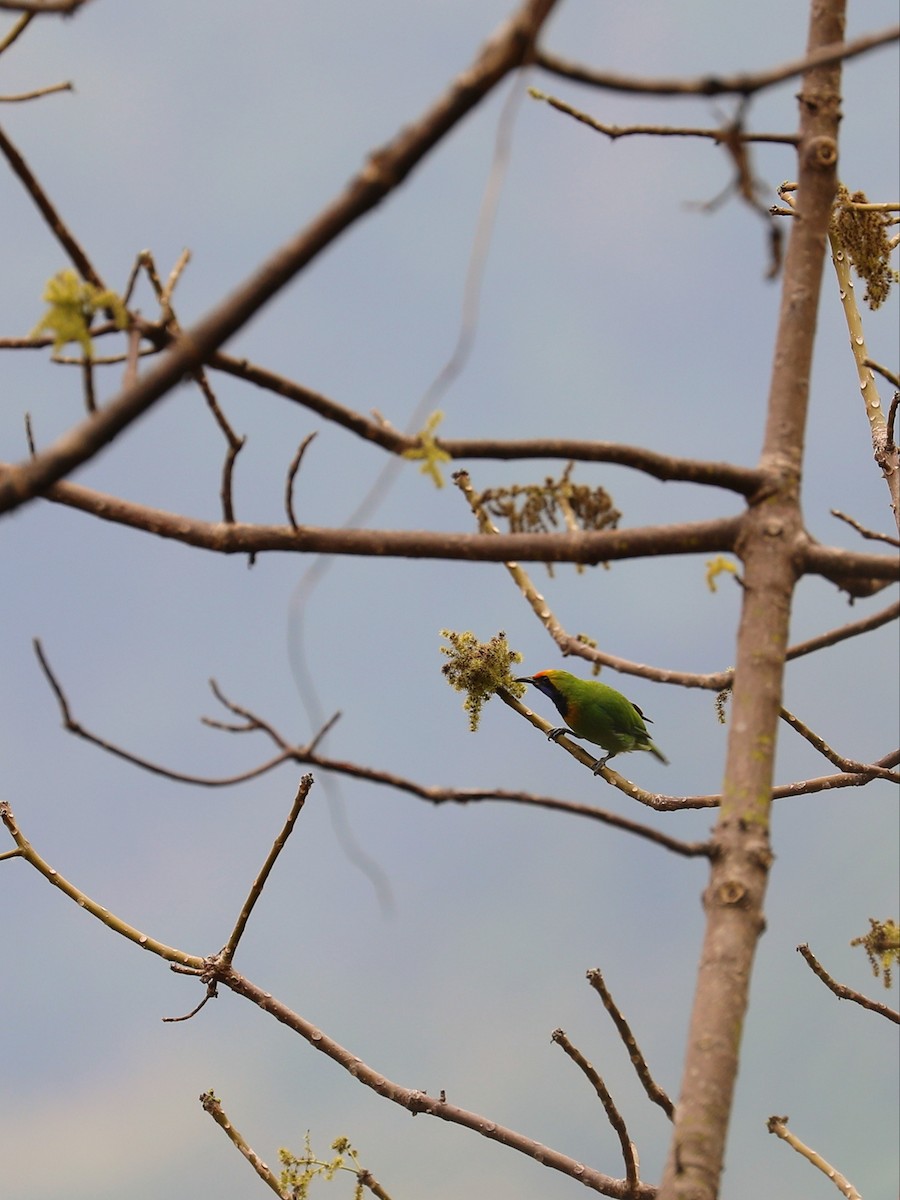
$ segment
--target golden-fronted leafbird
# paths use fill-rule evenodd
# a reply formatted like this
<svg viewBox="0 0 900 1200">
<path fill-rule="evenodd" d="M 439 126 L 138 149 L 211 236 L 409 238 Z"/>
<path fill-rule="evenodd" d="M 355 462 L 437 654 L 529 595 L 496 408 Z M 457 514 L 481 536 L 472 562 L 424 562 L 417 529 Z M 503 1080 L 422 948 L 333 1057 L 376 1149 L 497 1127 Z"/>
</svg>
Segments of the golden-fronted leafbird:
<svg viewBox="0 0 900 1200">
<path fill-rule="evenodd" d="M 567 726 L 551 730 L 548 736 L 553 742 L 561 735 L 570 733 L 600 746 L 608 753 L 594 763 L 593 771 L 596 775 L 614 755 L 639 750 L 648 751 L 664 764 L 669 762 L 648 735 L 645 722 L 649 720 L 639 708 L 618 691 L 599 681 L 581 679 L 563 670 L 544 670 L 530 677 L 518 678 L 516 682 L 532 684 L 552 700 Z"/>
</svg>

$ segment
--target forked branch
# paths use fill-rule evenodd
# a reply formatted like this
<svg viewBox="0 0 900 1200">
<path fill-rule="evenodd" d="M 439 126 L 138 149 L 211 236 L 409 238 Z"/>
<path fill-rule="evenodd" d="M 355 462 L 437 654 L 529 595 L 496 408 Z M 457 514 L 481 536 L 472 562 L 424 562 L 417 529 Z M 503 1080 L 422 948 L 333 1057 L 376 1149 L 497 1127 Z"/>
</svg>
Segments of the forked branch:
<svg viewBox="0 0 900 1200">
<path fill-rule="evenodd" d="M 65 893 L 81 908 L 127 939 L 170 962 L 177 971 L 198 976 L 210 987 L 219 984 L 249 1000 L 307 1041 L 310 1046 L 329 1057 L 365 1086 L 412 1113 L 430 1115 L 470 1129 L 489 1139 L 522 1153 L 543 1165 L 571 1177 L 594 1191 L 617 1200 L 654 1200 L 655 1189 L 642 1183 L 633 1188 L 627 1180 L 616 1179 L 477 1113 L 449 1103 L 443 1094 L 438 1097 L 397 1084 L 372 1068 L 313 1024 L 234 970 L 221 953 L 204 959 L 165 945 L 133 928 L 64 879 L 40 857 L 23 836 L 8 803 L 1 802 L 0 819 L 16 842 L 17 857 L 24 858 L 46 879 Z"/>
</svg>

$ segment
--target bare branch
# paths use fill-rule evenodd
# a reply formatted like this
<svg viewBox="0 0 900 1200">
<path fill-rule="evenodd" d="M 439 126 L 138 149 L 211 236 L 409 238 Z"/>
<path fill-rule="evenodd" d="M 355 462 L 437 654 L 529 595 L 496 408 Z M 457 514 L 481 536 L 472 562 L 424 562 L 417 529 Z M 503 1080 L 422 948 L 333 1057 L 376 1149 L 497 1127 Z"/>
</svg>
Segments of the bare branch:
<svg viewBox="0 0 900 1200">
<path fill-rule="evenodd" d="M 875 776 L 876 772 L 867 769 L 797 781 L 787 784 L 777 785 L 772 788 L 771 794 L 773 800 L 790 798 L 843 788 L 866 786 Z M 718 806 L 722 799 L 720 794 L 686 796 L 674 801 L 666 801 L 660 797 L 654 807 L 659 811 L 667 811 L 677 808 L 702 808 Z M 871 766 L 876 769 L 894 767 L 900 763 L 900 753 L 895 751 L 883 757 Z"/>
<path fill-rule="evenodd" d="M 27 350 L 42 350 L 55 344 L 53 335 L 44 334 L 34 337 L 0 336 L 0 349 Z M 121 328 L 112 320 L 91 327 L 90 333 L 92 341 L 100 337 L 122 333 Z M 52 359 L 53 363 L 68 365 L 81 365 L 81 357 L 69 357 L 57 354 Z M 93 361 L 97 364 L 105 362 L 111 363 L 123 360 L 121 354 L 106 358 L 97 355 Z M 156 353 L 155 349 L 145 350 L 141 353 Z"/>
<path fill-rule="evenodd" d="M 851 58 L 900 38 L 900 26 L 893 26 L 881 32 L 865 35 L 847 42 L 826 45 L 799 59 L 792 60 L 780 66 L 755 73 L 740 73 L 730 76 L 707 75 L 691 79 L 665 78 L 653 80 L 600 71 L 568 61 L 547 51 L 539 50 L 535 57 L 536 65 L 573 81 L 611 90 L 665 96 L 714 96 L 732 93 L 747 96 L 800 75 L 814 67 L 820 67 Z"/>
<path fill-rule="evenodd" d="M 52 884 L 106 926 L 140 947 L 170 962 L 180 964 L 200 971 L 204 969 L 204 960 L 159 942 L 123 921 L 108 910 L 95 902 L 79 889 L 65 879 L 39 855 L 21 833 L 9 804 L 0 801 L 0 818 L 18 847 L 18 856 L 24 859 Z"/>
<path fill-rule="evenodd" d="M 144 759 L 93 733 L 73 718 L 64 691 L 52 671 L 39 639 L 34 639 L 33 646 L 41 667 L 58 702 L 64 727 L 70 732 L 103 750 L 146 771 L 183 783 L 209 787 L 229 786 L 249 781 L 262 775 L 296 756 L 287 748 L 271 760 L 252 769 L 223 779 L 214 779 L 174 771 L 150 760 Z M 274 731 L 266 730 L 275 738 Z"/>
<path fill-rule="evenodd" d="M 81 365 L 85 407 L 88 413 L 93 413 L 97 411 L 97 407 L 94 387 L 93 364 L 89 357 L 85 357 L 82 361 Z"/>
<path fill-rule="evenodd" d="M 154 535 L 225 554 L 283 552 L 415 558 L 441 558 L 493 562 L 515 559 L 539 562 L 575 562 L 594 563 L 652 555 L 721 552 L 732 550 L 740 525 L 739 517 L 612 531 L 548 534 L 504 534 L 490 537 L 478 534 L 380 530 L 303 526 L 299 527 L 209 522 L 156 509 L 93 490 L 66 481 L 46 487 L 45 498 Z M 900 567 L 887 558 L 857 555 L 854 564 L 861 573 L 889 579 L 900 573 Z M 0 463 L 0 488 L 4 466 Z"/>
<path fill-rule="evenodd" d="M 39 641 L 35 640 L 35 650 L 42 668 L 59 704 L 65 728 L 93 745 L 142 769 L 180 783 L 211 788 L 232 786 L 260 776 L 289 761 L 348 776 L 408 793 L 435 804 L 453 803 L 462 805 L 492 800 L 512 803 L 585 817 L 646 839 L 684 857 L 708 856 L 710 846 L 705 842 L 686 842 L 629 819 L 596 807 L 515 790 L 495 789 L 457 789 L 420 784 L 400 775 L 316 754 L 316 746 L 339 717 L 335 713 L 305 746 L 291 745 L 268 722 L 226 698 L 213 680 L 211 685 L 216 698 L 244 721 L 239 727 L 203 717 L 208 726 L 234 732 L 264 732 L 281 751 L 271 759 L 250 770 L 228 777 L 198 776 L 176 771 L 136 755 L 92 733 L 72 717 L 67 699 L 47 660 Z M 677 802 L 671 802 L 670 809 L 679 808 Z"/>
<path fill-rule="evenodd" d="M 313 775 L 307 774 L 302 777 L 289 814 L 282 829 L 276 838 L 263 866 L 252 885 L 234 928 L 225 946 L 219 956 L 219 961 L 230 964 L 253 909 L 272 870 L 278 857 L 293 829 L 313 782 Z"/>
<path fill-rule="evenodd" d="M 34 18 L 34 13 L 26 13 L 19 18 L 10 28 L 0 40 L 0 54 L 7 50 L 18 38 L 24 31 Z"/>
<path fill-rule="evenodd" d="M 843 757 L 836 752 L 819 736 L 783 706 L 780 711 L 781 718 L 820 752 L 826 758 L 843 771 L 865 774 L 869 778 L 883 778 L 891 782 L 900 783 L 900 774 L 875 765 L 861 762 Z"/>
<path fill-rule="evenodd" d="M 64 91 L 74 91 L 74 86 L 69 80 L 60 83 L 49 85 L 23 93 L 15 94 L 0 95 L 0 103 L 15 103 L 28 101 Z"/>
<path fill-rule="evenodd" d="M 66 252 L 83 279 L 105 291 L 106 286 L 85 252 L 61 217 L 20 153 L 0 128 L 0 150 L 26 189 L 54 235 Z"/>
<path fill-rule="evenodd" d="M 232 1124 L 222 1108 L 219 1099 L 210 1091 L 200 1095 L 200 1102 L 203 1108 L 226 1134 L 232 1143 L 249 1163 L 262 1181 L 283 1200 L 287 1199 L 282 1191 L 278 1178 L 256 1153 Z"/>
<path fill-rule="evenodd" d="M 599 441 L 555 438 L 527 439 L 466 439 L 436 438 L 436 445 L 455 460 L 474 459 L 495 459 L 501 461 L 524 459 L 554 459 L 614 463 L 635 468 L 659 480 L 691 482 L 716 486 L 751 497 L 760 487 L 764 478 L 758 470 L 728 463 L 690 459 L 664 454 L 641 447 Z M 321 416 L 398 455 L 416 447 L 418 437 L 401 432 L 387 422 L 374 420 L 304 386 L 255 364 L 217 352 L 209 357 L 208 366 L 243 379 L 300 404 Z"/>
<path fill-rule="evenodd" d="M 826 1175 L 848 1200 L 862 1200 L 861 1195 L 853 1185 L 820 1155 L 807 1146 L 787 1128 L 787 1116 L 771 1116 L 767 1123 L 768 1130 L 787 1142 L 793 1148 Z"/>
<path fill-rule="evenodd" d="M 621 1200 L 653 1200 L 656 1189 L 641 1183 L 635 1192 L 625 1180 L 615 1179 L 535 1141 L 484 1116 L 452 1105 L 443 1096 L 435 1097 L 419 1090 L 404 1087 L 386 1078 L 301 1016 L 239 974 L 231 966 L 217 971 L 217 977 L 222 984 L 250 1001 L 301 1036 L 314 1048 L 344 1068 L 363 1085 L 412 1113 L 430 1115 L 467 1128 L 536 1160 L 544 1166 L 569 1176 L 594 1191 Z"/>
<path fill-rule="evenodd" d="M 859 533 L 864 538 L 871 540 L 878 540 L 896 547 L 900 547 L 900 539 L 880 532 L 871 530 L 862 525 L 856 520 L 847 514 L 837 509 L 831 509 L 831 514 L 835 517 L 847 523 Z"/>
<path fill-rule="evenodd" d="M 631 1141 L 624 1121 L 611 1095 L 602 1078 L 592 1065 L 571 1042 L 565 1032 L 558 1027 L 551 1035 L 551 1040 L 560 1046 L 590 1082 L 602 1103 L 608 1119 L 619 1139 L 626 1171 L 626 1178 L 629 1188 L 629 1194 L 636 1195 L 639 1184 L 639 1176 L 637 1158 L 634 1146 Z"/>
<path fill-rule="evenodd" d="M 786 652 L 786 659 L 790 660 L 809 654 L 847 639 L 876 629 L 900 617 L 900 602 L 896 602 L 885 609 L 866 618 L 847 624 L 788 648 Z"/>
<path fill-rule="evenodd" d="M 217 998 L 217 984 L 211 980 L 207 982 L 207 989 L 206 994 L 202 1000 L 192 1009 L 187 1013 L 178 1017 L 165 1017 L 161 1018 L 163 1023 L 182 1023 L 192 1019 L 200 1012 L 211 999 Z M 198 974 L 198 972 L 190 971 L 179 971 L 179 973 L 192 974 Z"/>
<path fill-rule="evenodd" d="M 663 1109 L 670 1121 L 674 1119 L 674 1105 L 668 1095 L 653 1079 L 645 1059 L 628 1024 L 614 1000 L 598 967 L 588 971 L 586 977 L 601 999 L 606 1010 L 613 1021 L 625 1046 L 637 1075 L 649 1099 Z"/>
<path fill-rule="evenodd" d="M 500 80 L 532 57 L 534 40 L 556 0 L 527 0 L 489 39 L 471 66 L 462 72 L 423 116 L 402 128 L 391 142 L 373 153 L 342 194 L 257 269 L 243 284 L 175 342 L 161 360 L 96 414 L 58 439 L 53 445 L 32 460 L 0 470 L 0 513 L 16 507 L 37 495 L 94 454 L 191 373 L 328 245 L 400 185 L 417 164 Z M 0 148 L 30 172 L 1 133 Z M 84 278 L 96 278 L 82 252 Z M 43 192 L 32 191 L 36 203 Z"/>
<path fill-rule="evenodd" d="M 295 454 L 288 471 L 285 490 L 285 508 L 289 523 L 294 531 L 299 528 L 293 508 L 293 491 L 295 479 L 301 465 L 303 457 L 307 448 L 316 435 L 315 430 L 304 438 Z"/>
<path fill-rule="evenodd" d="M 806 944 L 802 944 L 796 948 L 819 979 L 840 999 L 848 999 L 871 1011 L 875 1012 L 896 1024 L 900 1024 L 900 1013 L 881 1003 L 872 1000 L 860 993 L 835 981 L 818 961 Z"/>
<path fill-rule="evenodd" d="M 444 1096 L 436 1098 L 418 1090 L 402 1087 L 383 1076 L 313 1025 L 238 973 L 219 956 L 205 959 L 190 955 L 148 937 L 124 922 L 64 879 L 39 856 L 21 834 L 8 803 L 0 801 L 0 818 L 14 839 L 22 857 L 77 904 L 114 931 L 173 964 L 173 970 L 197 975 L 208 984 L 217 982 L 249 1000 L 300 1035 L 315 1049 L 325 1054 L 345 1069 L 362 1084 L 414 1114 L 424 1113 L 467 1127 L 487 1138 L 516 1150 L 604 1195 L 622 1200 L 653 1200 L 656 1190 L 644 1184 L 632 1189 L 625 1181 L 610 1177 L 481 1115 L 447 1103 Z"/>
<path fill-rule="evenodd" d="M 682 127 L 654 124 L 622 126 L 606 124 L 560 99 L 533 87 L 528 90 L 532 97 L 569 116 L 613 140 L 625 137 L 644 135 L 658 137 L 693 137 L 712 140 L 720 144 L 725 143 L 731 136 L 743 143 L 774 143 L 796 146 L 797 138 L 796 134 L 750 133 L 705 127 Z"/>
<path fill-rule="evenodd" d="M 59 14 L 67 16 L 71 15 L 78 9 L 88 2 L 88 0 L 0 0 L 0 10 L 5 10 L 23 12 L 31 15 L 46 14 Z"/>
<path fill-rule="evenodd" d="M 880 374 L 896 389 L 900 389 L 900 375 L 881 364 L 870 358 L 865 358 L 865 365 Z"/>
</svg>

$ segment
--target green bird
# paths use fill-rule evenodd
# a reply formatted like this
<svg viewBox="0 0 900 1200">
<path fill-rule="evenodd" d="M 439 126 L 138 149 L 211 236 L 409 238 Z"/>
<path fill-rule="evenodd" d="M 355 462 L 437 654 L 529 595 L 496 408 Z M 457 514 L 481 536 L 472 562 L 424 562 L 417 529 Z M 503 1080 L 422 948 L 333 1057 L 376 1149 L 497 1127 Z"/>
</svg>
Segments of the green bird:
<svg viewBox="0 0 900 1200">
<path fill-rule="evenodd" d="M 598 774 L 611 758 L 621 753 L 639 750 L 648 751 L 664 764 L 669 762 L 649 736 L 645 722 L 650 721 L 639 708 L 618 691 L 601 682 L 581 679 L 563 670 L 543 670 L 530 677 L 518 678 L 516 682 L 531 684 L 551 699 L 568 727 L 554 728 L 548 735 L 549 740 L 556 741 L 561 735 L 570 733 L 602 747 L 608 753 L 593 764 L 593 773 Z"/>
</svg>

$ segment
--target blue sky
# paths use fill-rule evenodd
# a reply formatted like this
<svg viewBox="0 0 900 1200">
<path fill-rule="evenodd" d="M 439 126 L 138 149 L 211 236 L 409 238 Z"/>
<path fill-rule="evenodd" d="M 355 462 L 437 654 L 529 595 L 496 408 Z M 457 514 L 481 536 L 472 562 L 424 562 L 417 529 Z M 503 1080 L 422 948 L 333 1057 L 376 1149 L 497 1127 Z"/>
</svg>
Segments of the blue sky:
<svg viewBox="0 0 900 1200">
<path fill-rule="evenodd" d="M 662 1085 L 676 1094 L 702 926 L 703 869 L 601 825 L 495 803 L 436 808 L 391 789 L 320 777 L 245 935 L 235 965 L 392 1079 L 447 1097 L 618 1176 L 617 1142 L 585 1083 L 549 1038 L 562 1025 L 604 1076 L 625 1114 L 648 1181 L 657 1179 L 667 1144 L 667 1122 L 647 1104 L 584 971 L 600 966 Z M 219 949 L 290 805 L 300 771 L 289 766 L 241 788 L 195 789 L 143 773 L 66 734 L 30 647 L 39 635 L 81 721 L 106 737 L 182 771 L 227 776 L 268 757 L 269 746 L 207 729 L 196 718 L 217 714 L 208 678 L 299 743 L 311 736 L 288 651 L 305 562 L 288 555 L 221 559 L 37 501 L 0 522 L 3 606 L 0 736 L 3 793 L 38 851 L 95 899 L 157 938 L 202 955 Z M 122 287 L 136 253 L 148 247 L 165 274 L 186 245 L 194 256 L 175 295 L 180 322 L 189 326 L 336 194 L 369 152 L 424 109 L 509 10 L 507 2 L 175 4 L 113 6 L 96 0 L 74 19 L 36 22 L 2 60 L 1 94 L 72 78 L 76 92 L 2 109 L 4 125 L 111 286 Z M 767 281 L 763 222 L 736 202 L 699 212 L 731 179 L 727 158 L 707 142 L 603 139 L 537 102 L 522 102 L 486 267 L 477 336 L 467 368 L 441 402 L 447 436 L 580 436 L 753 465 L 759 452 L 779 291 Z M 227 993 L 187 1024 L 161 1024 L 198 1003 L 198 987 L 109 933 L 17 861 L 2 868 L 0 1180 L 15 1200 L 263 1194 L 196 1100 L 209 1087 L 262 1157 L 347 1134 L 392 1196 L 556 1200 L 574 1185 L 501 1147 L 387 1105 L 258 1011 Z M 883 998 L 862 953 L 847 946 L 872 917 L 898 916 L 896 795 L 887 784 L 778 803 L 772 872 L 722 1198 L 784 1200 L 828 1186 L 764 1128 L 777 1112 L 869 1196 L 896 1194 L 896 1041 L 888 1024 L 826 994 L 794 951 L 806 941 L 839 980 Z M 527 672 L 562 664 L 500 565 L 336 560 L 307 604 L 304 646 L 323 712 L 343 714 L 325 744 L 329 754 L 443 786 L 522 788 L 603 805 L 688 839 L 705 836 L 712 815 L 640 813 L 495 701 L 476 735 L 440 673 L 439 630 L 506 631 Z M 456 342 L 464 277 L 507 85 L 469 116 L 384 205 L 340 239 L 231 342 L 227 348 L 403 428 Z M 624 658 L 698 672 L 732 663 L 739 590 L 707 591 L 702 557 L 533 574 L 561 623 Z M 606 5 L 568 0 L 547 26 L 546 47 L 603 68 L 651 76 L 762 68 L 803 53 L 807 5 Z M 217 375 L 217 397 L 246 444 L 235 471 L 239 519 L 280 522 L 284 474 L 299 440 L 317 429 L 295 490 L 300 521 L 340 526 L 383 466 L 382 452 L 263 391 Z M 826 544 L 861 546 L 830 508 L 889 532 L 888 492 L 876 472 L 835 286 L 826 273 L 812 390 L 804 505 L 808 529 Z M 223 445 L 197 393 L 184 386 L 77 475 L 79 483 L 215 521 Z M 898 728 L 895 627 L 790 665 L 784 703 L 849 758 L 875 758 L 890 750 Z M 649 714 L 670 768 L 636 755 L 621 768 L 645 788 L 683 794 L 718 790 L 726 743 L 709 695 L 626 678 L 620 686 Z M 895 46 L 847 65 L 841 178 L 875 200 L 898 196 Z M 68 264 L 16 179 L 0 171 L 0 333 L 25 334 L 39 320 L 45 280 Z M 2 458 L 24 458 L 23 411 L 43 445 L 81 418 L 77 375 L 31 351 L 0 359 Z M 605 466 L 578 466 L 575 479 L 610 489 L 629 526 L 738 512 L 734 498 Z M 715 124 L 729 102 L 648 100 L 593 92 L 534 73 L 531 81 L 611 123 Z M 470 529 L 461 497 L 406 468 L 369 523 L 385 528 Z M 794 642 L 884 607 L 888 593 L 852 607 L 828 583 L 810 577 L 797 589 Z M 386 916 L 334 831 L 335 806 L 390 881 L 395 910 Z M 793 80 L 752 103 L 753 128 L 789 132 L 796 123 Z M 826 773 L 826 764 L 787 728 L 779 743 L 778 782 Z M 563 463 L 468 464 L 476 488 L 541 479 Z M 896 299 L 865 324 L 874 357 L 897 363 Z M 794 170 L 789 150 L 770 146 L 753 154 L 767 202 Z M 890 25 L 896 6 L 877 0 L 851 10 L 848 36 Z M 101 383 L 101 398 L 118 390 L 117 367 Z"/>
</svg>

